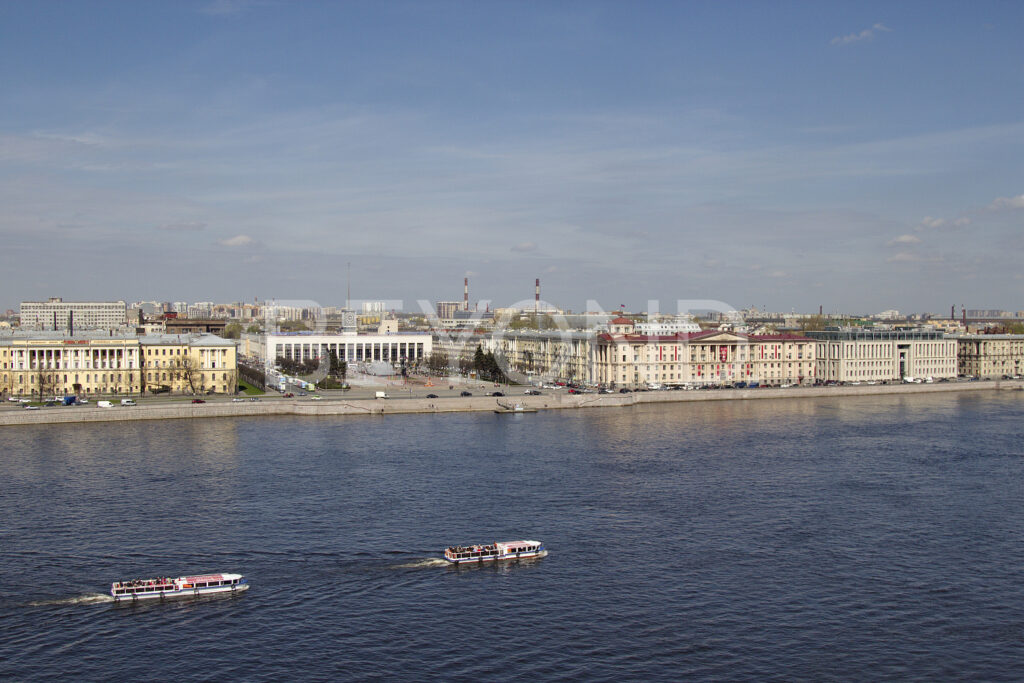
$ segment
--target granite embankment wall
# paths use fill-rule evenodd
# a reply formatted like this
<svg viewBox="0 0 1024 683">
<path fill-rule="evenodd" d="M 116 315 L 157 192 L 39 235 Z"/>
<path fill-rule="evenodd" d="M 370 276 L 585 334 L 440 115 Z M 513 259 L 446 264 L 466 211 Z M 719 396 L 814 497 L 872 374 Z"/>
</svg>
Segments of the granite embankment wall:
<svg viewBox="0 0 1024 683">
<path fill-rule="evenodd" d="M 651 403 L 678 403 L 695 401 L 829 398 L 841 396 L 896 395 L 1024 389 L 1023 381 L 982 382 L 858 386 L 731 390 L 642 392 L 627 394 L 590 394 L 570 395 L 562 393 L 538 396 L 479 397 L 370 399 L 348 400 L 341 398 L 318 401 L 269 398 L 265 401 L 237 403 L 218 401 L 202 404 L 143 404 L 133 407 L 99 408 L 93 405 L 49 408 L 33 411 L 11 409 L 0 412 L 0 426 L 17 425 L 164 419 L 252 416 L 324 416 L 491 411 L 503 404 L 519 403 L 526 407 L 541 409 L 566 409 L 627 406 Z"/>
</svg>

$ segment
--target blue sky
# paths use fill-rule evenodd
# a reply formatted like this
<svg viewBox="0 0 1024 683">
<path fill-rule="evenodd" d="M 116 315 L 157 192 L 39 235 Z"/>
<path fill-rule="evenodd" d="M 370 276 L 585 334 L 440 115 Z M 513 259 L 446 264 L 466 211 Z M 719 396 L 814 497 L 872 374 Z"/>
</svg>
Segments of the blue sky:
<svg viewBox="0 0 1024 683">
<path fill-rule="evenodd" d="M 436 2 L 12 2 L 0 2 L 0 224 L 1 308 L 57 294 L 69 299 L 247 300 L 277 297 L 343 303 L 349 261 L 355 299 L 460 299 L 463 275 L 471 277 L 471 296 L 501 305 L 532 298 L 534 277 L 542 278 L 545 299 L 578 311 L 591 299 L 608 308 L 699 298 L 783 310 L 948 312 L 950 305 L 1022 310 L 1024 235 L 1024 3 Z"/>
</svg>

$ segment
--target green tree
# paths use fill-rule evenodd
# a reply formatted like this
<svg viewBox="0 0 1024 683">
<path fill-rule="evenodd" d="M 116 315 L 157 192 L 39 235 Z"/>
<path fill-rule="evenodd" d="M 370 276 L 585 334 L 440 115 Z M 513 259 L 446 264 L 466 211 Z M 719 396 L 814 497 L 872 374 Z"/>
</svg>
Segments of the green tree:
<svg viewBox="0 0 1024 683">
<path fill-rule="evenodd" d="M 344 380 L 347 375 L 347 362 L 343 360 L 338 359 L 336 352 L 330 351 L 330 365 L 329 374 L 333 377 L 338 377 Z"/>
<path fill-rule="evenodd" d="M 231 322 L 226 325 L 222 337 L 228 339 L 239 339 L 242 332 L 242 327 L 240 323 L 236 322 Z"/>
<path fill-rule="evenodd" d="M 249 325 L 246 329 L 246 333 L 253 334 L 258 334 L 262 332 L 262 328 L 258 324 L 254 323 Z"/>
</svg>

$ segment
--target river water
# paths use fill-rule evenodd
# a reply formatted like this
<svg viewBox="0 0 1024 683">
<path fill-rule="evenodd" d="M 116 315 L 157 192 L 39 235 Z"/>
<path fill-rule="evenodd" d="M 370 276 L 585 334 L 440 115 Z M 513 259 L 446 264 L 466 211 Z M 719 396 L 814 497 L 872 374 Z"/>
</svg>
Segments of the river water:
<svg viewBox="0 0 1024 683">
<path fill-rule="evenodd" d="M 254 681 L 387 679 L 700 680 L 1019 680 L 1024 670 L 1024 425 L 1024 391 L 942 395 L 697 403 L 515 415 L 467 414 L 326 418 L 251 418 L 3 428 L 0 437 L 0 680 Z M 134 605 L 114 604 L 102 597 L 112 580 L 218 571 L 245 573 L 253 588 L 237 596 Z M 438 560 L 446 544 L 519 539 L 543 540 L 551 552 L 546 559 L 474 568 L 450 568 Z"/>
</svg>

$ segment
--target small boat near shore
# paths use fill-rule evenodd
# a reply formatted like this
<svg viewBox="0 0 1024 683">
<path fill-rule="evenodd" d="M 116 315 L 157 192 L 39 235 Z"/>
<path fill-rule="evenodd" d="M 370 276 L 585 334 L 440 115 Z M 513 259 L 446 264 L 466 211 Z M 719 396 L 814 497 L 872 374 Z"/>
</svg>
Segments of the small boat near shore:
<svg viewBox="0 0 1024 683">
<path fill-rule="evenodd" d="M 462 546 L 449 546 L 444 553 L 444 559 L 453 564 L 478 563 L 509 560 L 545 557 L 548 553 L 542 542 L 530 540 L 519 540 L 507 542 L 495 542 L 491 544 L 485 544 Z"/>
<path fill-rule="evenodd" d="M 184 576 L 175 578 L 164 577 L 152 579 L 140 579 L 116 582 L 111 584 L 111 594 L 115 601 L 153 599 L 166 599 L 184 597 L 195 597 L 203 595 L 240 592 L 249 589 L 248 581 L 241 574 L 209 574 L 205 575 Z"/>
<path fill-rule="evenodd" d="M 498 414 L 513 413 L 534 413 L 539 412 L 537 408 L 526 407 L 519 403 L 512 405 L 507 405 L 499 403 L 499 408 L 494 409 L 494 412 Z"/>
</svg>

